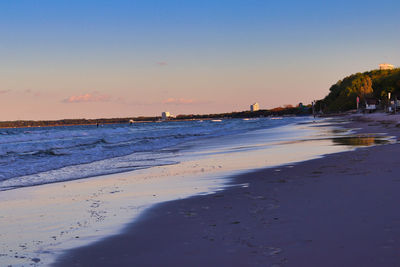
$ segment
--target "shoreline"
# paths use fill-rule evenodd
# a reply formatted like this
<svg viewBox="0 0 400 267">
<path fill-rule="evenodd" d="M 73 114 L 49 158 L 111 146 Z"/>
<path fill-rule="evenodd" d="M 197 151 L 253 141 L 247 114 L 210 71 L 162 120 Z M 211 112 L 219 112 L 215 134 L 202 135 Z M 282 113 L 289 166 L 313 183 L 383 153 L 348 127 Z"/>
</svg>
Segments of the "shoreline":
<svg viewBox="0 0 400 267">
<path fill-rule="evenodd" d="M 196 196 L 187 199 L 171 201 L 156 205 L 148 210 L 136 221 L 130 224 L 118 235 L 110 237 L 88 246 L 71 250 L 57 259 L 53 266 L 107 266 L 112 264 L 122 266 L 137 266 L 206 265 L 287 266 L 303 266 L 308 265 L 341 266 L 397 266 L 400 262 L 400 256 L 397 252 L 400 247 L 400 215 L 396 214 L 396 205 L 400 200 L 397 193 L 400 189 L 400 183 L 393 169 L 396 163 L 393 153 L 400 152 L 397 144 L 376 146 L 332 154 L 304 162 L 250 172 L 233 177 L 234 183 L 243 187 L 232 187 L 212 195 Z M 348 126 L 359 128 L 358 133 L 387 132 L 398 137 L 398 128 L 377 122 L 354 121 Z"/>
</svg>

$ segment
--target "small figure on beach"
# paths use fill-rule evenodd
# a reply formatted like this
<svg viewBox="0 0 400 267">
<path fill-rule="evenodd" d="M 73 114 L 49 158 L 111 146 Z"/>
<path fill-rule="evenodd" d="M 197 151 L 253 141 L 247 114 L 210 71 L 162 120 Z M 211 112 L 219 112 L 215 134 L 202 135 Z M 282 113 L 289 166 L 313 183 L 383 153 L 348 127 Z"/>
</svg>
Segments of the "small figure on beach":
<svg viewBox="0 0 400 267">
<path fill-rule="evenodd" d="M 315 105 L 316 101 L 314 101 L 316 100 L 312 101 L 312 112 L 314 119 L 316 117 L 315 110 Z"/>
</svg>

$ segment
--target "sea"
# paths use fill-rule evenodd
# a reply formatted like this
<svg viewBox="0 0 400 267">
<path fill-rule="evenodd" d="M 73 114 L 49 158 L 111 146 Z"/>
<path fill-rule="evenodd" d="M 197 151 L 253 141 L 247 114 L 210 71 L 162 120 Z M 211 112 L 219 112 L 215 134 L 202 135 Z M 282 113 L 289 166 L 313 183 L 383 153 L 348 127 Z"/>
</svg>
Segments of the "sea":
<svg viewBox="0 0 400 267">
<path fill-rule="evenodd" d="M 140 169 L 177 163 L 176 155 L 186 148 L 183 144 L 191 144 L 191 150 L 195 144 L 201 145 L 205 143 L 196 141 L 203 141 L 249 133 L 253 131 L 271 129 L 290 124 L 310 121 L 309 117 L 289 117 L 285 118 L 230 119 L 222 120 L 203 120 L 158 122 L 127 124 L 93 125 L 86 125 L 51 127 L 16 128 L 0 129 L 0 191 L 51 183 L 73 180 L 109 174 L 134 171 Z M 277 139 L 271 134 L 269 142 Z M 288 133 L 279 133 L 289 138 Z M 297 133 L 298 138 L 302 135 Z"/>
<path fill-rule="evenodd" d="M 250 184 L 241 184 L 235 181 L 235 175 L 264 168 L 276 168 L 276 172 L 282 168 L 291 167 L 301 161 L 322 157 L 326 154 L 351 150 L 357 147 L 378 144 L 389 138 L 382 136 L 360 136 L 343 126 L 347 121 L 306 117 L 276 117 L 237 119 L 175 121 L 123 124 L 62 126 L 58 127 L 14 128 L 0 129 L 0 266 L 47 266 L 69 249 L 87 245 L 113 235 L 123 232 L 124 227 L 132 223 L 153 206 L 168 201 L 183 199 L 197 195 L 211 194 L 235 186 L 246 187 Z"/>
</svg>

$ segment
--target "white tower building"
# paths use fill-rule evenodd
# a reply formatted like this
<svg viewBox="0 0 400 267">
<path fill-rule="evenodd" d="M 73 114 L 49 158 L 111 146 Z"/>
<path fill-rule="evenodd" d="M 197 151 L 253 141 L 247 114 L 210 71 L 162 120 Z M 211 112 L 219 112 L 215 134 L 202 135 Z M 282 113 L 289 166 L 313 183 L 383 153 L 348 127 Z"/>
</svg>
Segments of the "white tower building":
<svg viewBox="0 0 400 267">
<path fill-rule="evenodd" d="M 258 111 L 259 109 L 259 104 L 257 103 L 255 103 L 250 106 L 250 111 L 255 112 L 253 111 Z"/>
</svg>

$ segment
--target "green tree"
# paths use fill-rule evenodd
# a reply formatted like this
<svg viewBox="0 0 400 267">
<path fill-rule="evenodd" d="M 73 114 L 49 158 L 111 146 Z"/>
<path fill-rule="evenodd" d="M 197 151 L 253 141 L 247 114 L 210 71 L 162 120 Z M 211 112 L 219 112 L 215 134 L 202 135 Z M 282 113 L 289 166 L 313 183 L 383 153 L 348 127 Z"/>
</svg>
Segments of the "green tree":
<svg viewBox="0 0 400 267">
<path fill-rule="evenodd" d="M 385 95 L 387 99 L 387 93 L 390 92 L 394 95 L 400 95 L 400 68 L 392 70 L 375 70 L 367 72 L 354 74 L 344 78 L 343 80 L 339 80 L 336 84 L 332 85 L 327 96 L 318 103 L 319 106 L 323 107 L 324 112 L 331 112 L 344 111 L 356 108 L 356 99 L 359 95 L 361 102 L 367 97 L 373 97 L 384 100 Z"/>
</svg>

